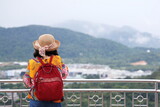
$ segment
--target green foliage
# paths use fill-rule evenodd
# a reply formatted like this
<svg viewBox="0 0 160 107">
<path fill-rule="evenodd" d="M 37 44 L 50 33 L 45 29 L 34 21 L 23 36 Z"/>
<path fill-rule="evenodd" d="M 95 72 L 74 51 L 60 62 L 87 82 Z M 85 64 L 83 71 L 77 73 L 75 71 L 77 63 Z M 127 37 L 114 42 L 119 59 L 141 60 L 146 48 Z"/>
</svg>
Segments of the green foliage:
<svg viewBox="0 0 160 107">
<path fill-rule="evenodd" d="M 10 65 L 6 66 L 0 67 L 0 71 L 3 70 L 10 70 L 17 69 L 26 68 L 26 66 L 16 65 Z"/>
<path fill-rule="evenodd" d="M 110 40 L 99 38 L 95 38 L 89 35 L 77 32 L 76 32 L 66 29 L 49 27 L 47 26 L 30 25 L 30 26 L 19 27 L 15 28 L 0 28 L 0 61 L 29 61 L 27 60 L 33 57 L 33 50 L 32 43 L 33 41 L 38 39 L 39 35 L 49 33 L 54 35 L 56 39 L 60 41 L 61 42 L 61 46 L 58 51 L 62 58 L 65 59 L 64 62 L 69 63 L 85 63 L 104 64 L 109 65 L 112 67 L 124 67 L 128 66 L 128 69 L 130 66 L 128 65 L 132 62 L 143 60 L 147 61 L 151 66 L 155 66 L 159 64 L 160 51 L 159 49 L 145 48 L 129 48 L 119 43 L 114 42 Z M 148 50 L 152 51 L 149 53 L 145 52 Z"/>
<path fill-rule="evenodd" d="M 160 79 L 160 66 L 156 71 L 151 74 L 152 75 L 144 76 L 143 76 L 139 78 L 152 79 Z"/>
<path fill-rule="evenodd" d="M 90 75 L 92 74 L 88 75 L 86 74 L 82 76 L 86 79 L 99 79 L 99 75 L 98 74 Z"/>
<path fill-rule="evenodd" d="M 7 84 L 1 83 L 1 88 L 4 89 L 24 89 L 25 88 L 23 83 L 10 84 L 8 83 L 9 84 L 5 83 Z"/>
</svg>

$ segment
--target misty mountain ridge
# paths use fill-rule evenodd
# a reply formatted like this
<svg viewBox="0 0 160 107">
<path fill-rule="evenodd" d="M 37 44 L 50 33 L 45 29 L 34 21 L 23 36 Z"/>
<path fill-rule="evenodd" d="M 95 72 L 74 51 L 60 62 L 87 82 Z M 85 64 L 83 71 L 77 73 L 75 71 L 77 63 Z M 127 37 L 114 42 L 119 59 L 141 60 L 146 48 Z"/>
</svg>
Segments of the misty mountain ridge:
<svg viewBox="0 0 160 107">
<path fill-rule="evenodd" d="M 104 38 L 118 42 L 130 47 L 138 47 L 155 48 L 160 48 L 159 42 L 160 44 L 160 38 L 155 37 L 155 36 L 150 33 L 146 32 L 141 32 L 129 26 L 116 27 L 114 26 L 102 24 L 96 24 L 88 22 L 83 21 L 79 21 L 71 20 L 62 23 L 56 24 L 53 26 L 64 28 L 71 29 L 71 30 L 80 32 L 91 35 L 92 36 L 99 38 Z"/>
</svg>

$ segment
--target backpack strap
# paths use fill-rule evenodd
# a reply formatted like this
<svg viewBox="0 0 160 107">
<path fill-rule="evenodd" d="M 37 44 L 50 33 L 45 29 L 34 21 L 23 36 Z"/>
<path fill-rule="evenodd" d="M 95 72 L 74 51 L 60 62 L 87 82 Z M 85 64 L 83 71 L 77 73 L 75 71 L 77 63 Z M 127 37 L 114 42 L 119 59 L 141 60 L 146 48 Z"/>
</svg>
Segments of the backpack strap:
<svg viewBox="0 0 160 107">
<path fill-rule="evenodd" d="M 38 60 L 33 58 L 34 61 L 38 63 L 40 62 Z"/>
<path fill-rule="evenodd" d="M 40 57 L 37 57 L 41 64 L 43 65 L 44 63 Z M 49 63 L 51 64 L 52 63 L 53 55 L 50 57 L 50 59 Z"/>
<path fill-rule="evenodd" d="M 41 64 L 44 65 L 44 63 L 40 57 L 37 57 Z"/>
<path fill-rule="evenodd" d="M 52 64 L 52 60 L 54 56 L 52 55 L 50 58 L 50 59 L 49 63 Z"/>
</svg>

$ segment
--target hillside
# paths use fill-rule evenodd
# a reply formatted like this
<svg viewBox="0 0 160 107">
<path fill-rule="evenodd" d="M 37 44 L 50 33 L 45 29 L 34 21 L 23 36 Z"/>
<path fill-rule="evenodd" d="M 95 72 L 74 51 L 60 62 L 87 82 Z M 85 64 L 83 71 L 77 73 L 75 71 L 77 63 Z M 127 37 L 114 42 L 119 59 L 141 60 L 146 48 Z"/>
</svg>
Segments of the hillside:
<svg viewBox="0 0 160 107">
<path fill-rule="evenodd" d="M 0 53 L 1 57 L 1 61 L 6 60 L 27 60 L 27 58 L 31 57 L 33 49 L 32 48 L 32 42 L 37 39 L 40 35 L 46 33 L 50 33 L 54 35 L 56 39 L 61 41 L 61 46 L 59 50 L 59 52 L 62 56 L 63 57 L 68 58 L 87 57 L 94 57 L 98 56 L 103 57 L 113 56 L 118 53 L 122 53 L 125 49 L 125 51 L 130 49 L 129 48 L 125 46 L 109 40 L 103 39 L 98 39 L 82 33 L 76 32 L 70 30 L 57 28 L 54 28 L 46 26 L 30 25 L 32 26 L 28 26 L 13 28 L 0 28 L 0 47 L 1 51 Z"/>
<path fill-rule="evenodd" d="M 53 34 L 57 40 L 61 41 L 61 46 L 59 49 L 59 53 L 66 62 L 73 63 L 93 63 L 104 64 L 121 66 L 126 65 L 132 62 L 142 60 L 147 60 L 150 64 L 158 62 L 159 54 L 158 54 L 160 51 L 157 49 L 150 49 L 151 53 L 149 53 L 149 54 L 145 51 L 149 49 L 143 48 L 128 48 L 128 47 L 110 40 L 100 38 L 96 38 L 92 36 L 78 32 L 72 31 L 67 29 L 57 28 L 45 26 L 34 25 L 30 25 L 30 26 L 17 27 L 11 28 L 0 28 L 0 61 L 26 61 L 31 58 L 33 53 L 32 42 L 38 38 L 40 34 L 48 33 Z"/>
</svg>

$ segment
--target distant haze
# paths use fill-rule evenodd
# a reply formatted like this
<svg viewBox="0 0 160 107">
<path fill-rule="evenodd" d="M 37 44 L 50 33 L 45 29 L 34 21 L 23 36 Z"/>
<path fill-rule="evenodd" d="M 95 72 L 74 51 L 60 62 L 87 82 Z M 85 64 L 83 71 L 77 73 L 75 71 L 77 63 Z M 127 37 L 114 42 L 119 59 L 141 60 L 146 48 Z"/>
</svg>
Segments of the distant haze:
<svg viewBox="0 0 160 107">
<path fill-rule="evenodd" d="M 71 30 L 80 32 L 91 35 L 92 36 L 99 38 L 104 38 L 115 41 L 130 47 L 138 47 L 155 48 L 160 48 L 160 44 L 159 46 L 160 41 L 160 37 L 155 35 L 148 32 L 141 32 L 138 30 L 130 26 L 117 27 L 108 25 L 106 24 L 97 24 L 91 23 L 84 21 L 85 22 L 81 21 L 70 20 L 56 25 L 52 25 L 55 27 L 66 28 Z"/>
<path fill-rule="evenodd" d="M 160 37 L 160 11 L 160 0 L 0 0 L 0 26 L 3 27 L 14 27 L 34 24 L 43 25 L 51 25 L 69 20 L 90 21 L 88 22 L 98 23 L 116 26 L 119 27 L 126 25 L 133 27 L 143 32 L 149 32 L 155 35 Z"/>
</svg>

